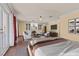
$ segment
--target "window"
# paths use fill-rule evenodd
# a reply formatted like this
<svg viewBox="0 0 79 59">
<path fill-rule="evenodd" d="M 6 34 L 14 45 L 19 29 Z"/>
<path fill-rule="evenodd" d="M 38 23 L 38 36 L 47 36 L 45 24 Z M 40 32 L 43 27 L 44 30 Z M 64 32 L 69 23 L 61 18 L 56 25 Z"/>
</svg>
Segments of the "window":
<svg viewBox="0 0 79 59">
<path fill-rule="evenodd" d="M 43 25 L 38 25 L 38 29 L 41 30 L 42 26 Z"/>
<path fill-rule="evenodd" d="M 26 24 L 26 30 L 28 30 L 28 24 Z"/>
<path fill-rule="evenodd" d="M 31 30 L 37 30 L 38 28 L 38 23 L 31 23 Z"/>
<path fill-rule="evenodd" d="M 26 30 L 30 30 L 30 24 L 26 24 Z"/>
</svg>

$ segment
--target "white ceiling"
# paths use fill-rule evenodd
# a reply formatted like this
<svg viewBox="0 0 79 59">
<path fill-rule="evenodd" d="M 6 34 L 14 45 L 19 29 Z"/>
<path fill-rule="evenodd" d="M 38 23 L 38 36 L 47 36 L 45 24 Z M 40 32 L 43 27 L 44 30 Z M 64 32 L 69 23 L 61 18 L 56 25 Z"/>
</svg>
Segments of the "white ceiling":
<svg viewBox="0 0 79 59">
<path fill-rule="evenodd" d="M 65 3 L 14 3 L 12 4 L 14 9 L 15 9 L 17 16 L 17 17 L 19 20 L 28 21 L 41 22 L 47 22 L 52 20 L 52 21 L 57 19 L 58 20 L 60 15 L 64 15 L 62 14 L 73 11 L 77 9 L 79 9 L 79 4 L 75 3 L 73 4 L 69 3 L 71 4 Z M 39 17 L 42 16 L 42 21 L 39 20 Z M 51 16 L 53 17 L 50 17 Z"/>
</svg>

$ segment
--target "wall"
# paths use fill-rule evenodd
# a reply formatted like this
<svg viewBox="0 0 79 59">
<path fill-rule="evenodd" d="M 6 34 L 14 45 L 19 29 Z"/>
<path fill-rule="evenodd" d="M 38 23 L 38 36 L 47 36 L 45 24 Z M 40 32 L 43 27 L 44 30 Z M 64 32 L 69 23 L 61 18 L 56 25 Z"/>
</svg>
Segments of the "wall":
<svg viewBox="0 0 79 59">
<path fill-rule="evenodd" d="M 47 26 L 47 30 L 48 32 L 50 31 L 54 32 L 52 31 L 60 33 L 59 32 L 59 20 L 56 20 L 54 21 L 49 22 Z M 55 25 L 53 24 L 57 24 L 57 30 L 51 30 L 51 25 Z"/>
<path fill-rule="evenodd" d="M 25 30 L 26 32 L 26 26 L 27 22 L 25 21 L 18 21 L 19 29 L 18 28 L 19 32 L 19 35 L 22 35 Z M 38 30 L 35 29 L 37 33 L 39 33 L 43 32 L 43 25 L 41 29 L 36 29 Z M 31 30 L 33 30 L 32 28 Z"/>
<path fill-rule="evenodd" d="M 25 30 L 26 32 L 26 22 L 24 21 L 18 21 L 19 27 L 19 35 L 22 35 Z"/>
<path fill-rule="evenodd" d="M 79 34 L 73 34 L 68 32 L 68 19 L 72 19 L 78 17 L 79 17 L 79 11 L 73 11 L 75 12 L 68 13 L 60 17 L 60 20 L 59 18 L 60 21 L 53 21 L 48 23 L 47 27 L 47 31 L 51 31 L 50 26 L 50 25 L 57 24 L 58 24 L 58 30 L 57 31 L 59 32 L 59 36 L 70 40 L 79 41 Z M 22 35 L 23 31 L 27 30 L 26 29 L 26 22 L 19 21 L 19 34 Z"/>
<path fill-rule="evenodd" d="M 56 24 L 57 24 L 57 32 L 59 32 L 59 23 L 58 25 L 59 21 L 58 20 L 54 21 L 48 22 L 48 24 L 44 24 L 46 25 L 42 24 L 42 28 L 40 29 L 35 30 L 38 32 L 36 33 L 40 33 L 44 32 L 44 26 L 47 26 L 47 32 L 52 31 L 54 31 L 50 29 L 52 28 L 49 26 Z M 25 21 L 21 21 L 19 20 L 18 22 L 19 26 L 19 30 L 18 28 L 19 32 L 19 35 L 22 35 L 25 30 L 26 32 L 26 26 L 27 22 Z"/>
<path fill-rule="evenodd" d="M 57 19 L 56 21 L 52 21 L 48 23 L 47 28 L 48 31 L 54 31 L 52 30 L 51 29 L 51 25 L 57 24 L 58 25 L 57 28 L 57 32 L 59 29 L 59 24 L 58 26 L 59 21 Z"/>
<path fill-rule="evenodd" d="M 60 23 L 59 21 L 60 31 L 60 37 L 62 37 L 70 40 L 79 41 L 79 34 L 73 34 L 68 32 L 68 19 L 72 19 L 78 17 L 79 17 L 79 11 L 74 11 L 74 12 L 67 14 L 64 15 L 60 17 Z"/>
</svg>

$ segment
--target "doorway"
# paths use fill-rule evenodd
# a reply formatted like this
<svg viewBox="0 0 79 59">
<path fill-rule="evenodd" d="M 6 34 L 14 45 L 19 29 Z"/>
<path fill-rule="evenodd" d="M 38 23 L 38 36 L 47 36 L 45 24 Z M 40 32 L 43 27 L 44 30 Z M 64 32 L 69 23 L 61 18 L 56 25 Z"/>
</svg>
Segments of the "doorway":
<svg viewBox="0 0 79 59">
<path fill-rule="evenodd" d="M 47 31 L 47 26 L 44 26 L 44 33 L 48 32 Z"/>
</svg>

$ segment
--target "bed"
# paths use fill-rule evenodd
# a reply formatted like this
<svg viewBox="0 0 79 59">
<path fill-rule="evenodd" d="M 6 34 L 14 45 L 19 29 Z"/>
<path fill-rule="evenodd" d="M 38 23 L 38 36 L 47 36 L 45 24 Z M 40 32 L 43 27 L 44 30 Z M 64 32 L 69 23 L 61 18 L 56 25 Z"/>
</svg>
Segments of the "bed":
<svg viewBox="0 0 79 59">
<path fill-rule="evenodd" d="M 77 51 L 78 51 L 79 47 L 79 43 L 78 42 L 74 42 L 69 40 L 67 40 L 63 38 L 55 38 L 50 40 L 37 41 L 36 43 L 36 41 L 32 44 L 33 43 L 29 43 L 28 47 L 28 51 L 30 56 L 60 56 L 71 55 L 73 50 L 74 52 L 73 51 L 73 56 L 74 54 L 75 53 L 75 55 L 78 55 L 79 53 L 78 53 L 74 51 Z"/>
<path fill-rule="evenodd" d="M 54 38 L 50 37 L 41 36 L 40 38 L 35 38 L 37 37 L 33 38 L 32 39 L 30 42 L 31 45 L 33 45 L 39 42 L 47 41 L 48 39 L 48 41 L 57 39 L 58 38 L 60 37 L 52 37 Z"/>
</svg>

